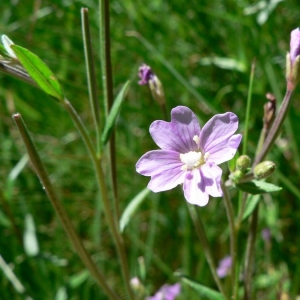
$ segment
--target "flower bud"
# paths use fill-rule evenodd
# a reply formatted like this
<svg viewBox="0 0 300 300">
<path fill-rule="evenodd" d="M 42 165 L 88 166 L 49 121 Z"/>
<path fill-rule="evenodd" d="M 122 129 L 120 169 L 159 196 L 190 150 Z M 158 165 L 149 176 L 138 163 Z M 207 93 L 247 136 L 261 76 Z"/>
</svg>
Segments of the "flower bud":
<svg viewBox="0 0 300 300">
<path fill-rule="evenodd" d="M 271 126 L 272 125 L 275 118 L 276 106 L 276 100 L 275 96 L 270 93 L 267 93 L 266 97 L 269 101 L 264 105 L 264 114 L 263 121 L 265 129 L 268 131 Z"/>
<path fill-rule="evenodd" d="M 148 84 L 149 87 L 153 98 L 161 105 L 165 105 L 165 99 L 163 87 L 161 82 L 157 76 L 155 74 L 150 67 L 145 64 L 143 64 L 139 69 L 139 71 L 138 76 L 142 79 L 138 82 L 140 85 L 144 85 Z"/>
<path fill-rule="evenodd" d="M 144 286 L 140 281 L 138 277 L 135 277 L 131 278 L 130 282 L 130 286 L 131 286 L 134 292 L 137 296 L 141 296 L 139 298 L 144 294 L 145 290 Z"/>
<path fill-rule="evenodd" d="M 294 64 L 297 57 L 298 56 L 300 55 L 300 31 L 298 27 L 291 32 L 290 49 L 290 57 L 292 66 Z"/>
<path fill-rule="evenodd" d="M 276 166 L 274 162 L 270 161 L 265 161 L 260 163 L 256 166 L 255 167 L 253 171 L 255 178 L 259 179 L 263 179 L 268 177 L 273 174 L 276 168 Z"/>
<path fill-rule="evenodd" d="M 236 167 L 238 170 L 245 171 L 246 171 L 248 167 L 249 168 L 251 163 L 251 159 L 247 155 L 243 155 L 239 157 L 238 158 L 236 162 Z"/>
<path fill-rule="evenodd" d="M 291 32 L 290 49 L 290 53 L 287 54 L 286 63 L 286 76 L 288 83 L 288 88 L 289 90 L 293 90 L 300 79 L 300 32 L 299 28 L 297 28 Z"/>
<path fill-rule="evenodd" d="M 239 169 L 236 170 L 232 173 L 230 174 L 230 178 L 233 182 L 238 183 L 241 178 L 243 178 L 245 172 L 241 170 L 237 170 Z"/>
</svg>

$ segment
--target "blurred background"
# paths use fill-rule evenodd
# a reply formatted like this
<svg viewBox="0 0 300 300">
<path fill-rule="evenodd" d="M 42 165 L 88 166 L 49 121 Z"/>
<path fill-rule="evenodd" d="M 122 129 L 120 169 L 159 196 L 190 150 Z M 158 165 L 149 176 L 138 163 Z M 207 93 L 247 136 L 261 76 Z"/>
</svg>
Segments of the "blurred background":
<svg viewBox="0 0 300 300">
<path fill-rule="evenodd" d="M 248 151 L 248 155 L 253 158 L 262 126 L 263 106 L 266 102 L 266 93 L 274 93 L 279 107 L 285 92 L 285 57 L 289 50 L 290 32 L 300 25 L 300 4 L 297 0 L 283 1 L 231 1 L 211 0 L 171 1 L 111 0 L 111 50 L 115 96 L 127 79 L 132 81 L 116 127 L 117 165 L 121 212 L 125 209 L 133 197 L 146 187 L 149 179 L 136 173 L 135 164 L 145 152 L 157 148 L 148 131 L 150 124 L 155 120 L 164 118 L 159 106 L 152 98 L 148 87 L 138 85 L 138 68 L 143 63 L 150 65 L 163 84 L 167 102 L 167 112 L 177 105 L 187 105 L 196 113 L 203 125 L 213 114 L 231 111 L 238 115 L 240 122 L 239 133 L 243 131 L 251 65 L 255 60 L 255 70 Z M 106 299 L 84 268 L 66 236 L 27 158 L 25 149 L 11 116 L 17 112 L 21 113 L 33 137 L 59 195 L 85 245 L 112 285 L 125 297 L 114 246 L 103 215 L 93 171 L 87 151 L 69 116 L 59 104 L 41 91 L 0 72 L 0 252 L 1 258 L 0 283 L 1 299 Z M 281 192 L 262 196 L 258 229 L 257 250 L 254 269 L 254 287 L 256 299 L 274 299 L 285 294 L 294 299 L 300 292 L 299 230 L 300 204 L 299 174 L 300 170 L 300 124 L 299 89 L 295 90 L 291 109 L 282 133 L 268 157 L 276 163 L 277 171 L 268 181 L 283 187 Z M 26 48 L 38 55 L 58 77 L 66 95 L 76 109 L 94 137 L 92 116 L 89 108 L 81 29 L 80 7 L 89 8 L 99 87 L 99 99 L 102 95 L 99 53 L 98 1 L 46 0 L 25 1 L 7 0 L 0 3 L 0 33 L 6 35 L 17 44 Z M 130 222 L 124 233 L 130 261 L 131 277 L 138 276 L 150 295 L 165 283 L 175 283 L 171 273 L 179 271 L 212 288 L 216 288 L 214 284 L 190 218 L 181 188 L 158 194 L 149 194 Z M 206 208 L 197 208 L 204 222 L 216 262 L 229 253 L 229 232 L 222 198 L 211 198 Z M 239 239 L 239 261 L 243 260 L 249 220 L 244 220 Z M 184 287 L 184 296 L 178 299 L 199 299 L 192 290 Z M 5 263 L 9 265 L 17 279 L 11 279 L 5 271 Z M 237 193 L 232 191 L 233 206 L 237 208 Z M 264 239 L 261 234 L 267 228 L 271 236 Z"/>
</svg>

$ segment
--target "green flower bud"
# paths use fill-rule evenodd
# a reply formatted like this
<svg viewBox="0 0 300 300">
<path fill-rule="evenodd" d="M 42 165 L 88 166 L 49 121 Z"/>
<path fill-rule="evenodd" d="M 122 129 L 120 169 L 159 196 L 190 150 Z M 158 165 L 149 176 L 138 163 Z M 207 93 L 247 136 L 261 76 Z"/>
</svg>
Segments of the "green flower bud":
<svg viewBox="0 0 300 300">
<path fill-rule="evenodd" d="M 273 174 L 276 168 L 276 166 L 274 162 L 270 161 L 265 161 L 260 163 L 254 168 L 253 172 L 255 177 L 255 178 L 259 179 L 263 179 L 268 177 Z"/>
<path fill-rule="evenodd" d="M 247 155 L 243 155 L 239 157 L 238 158 L 236 162 L 236 168 L 239 170 L 245 171 L 249 168 L 251 163 L 251 159 Z"/>
<path fill-rule="evenodd" d="M 239 180 L 244 176 L 244 172 L 241 170 L 235 170 L 234 172 L 230 174 L 230 178 L 233 182 L 238 183 Z"/>
</svg>

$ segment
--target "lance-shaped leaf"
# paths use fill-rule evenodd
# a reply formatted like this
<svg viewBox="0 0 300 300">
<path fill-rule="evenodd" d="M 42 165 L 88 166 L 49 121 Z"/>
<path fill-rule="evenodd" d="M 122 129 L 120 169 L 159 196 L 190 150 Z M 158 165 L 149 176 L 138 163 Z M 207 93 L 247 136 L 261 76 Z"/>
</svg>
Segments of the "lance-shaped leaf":
<svg viewBox="0 0 300 300">
<path fill-rule="evenodd" d="M 205 297 L 205 299 L 216 300 L 225 300 L 224 296 L 219 292 L 203 285 L 186 276 L 180 276 L 182 281 L 186 284 L 193 288 L 199 295 L 200 296 L 199 299 L 202 299 L 202 297 Z"/>
<path fill-rule="evenodd" d="M 131 219 L 133 215 L 146 197 L 150 192 L 150 190 L 146 188 L 145 188 L 134 197 L 130 202 L 124 211 L 121 217 L 120 222 L 120 231 L 122 232 L 125 230 L 124 229 Z"/>
<path fill-rule="evenodd" d="M 42 61 L 39 57 L 28 50 L 20 46 L 16 45 L 11 45 L 11 47 L 21 63 L 28 73 L 32 78 L 44 92 L 57 99 L 61 101 L 64 99 L 64 96 L 59 83 L 56 77 L 46 64 Z"/>
<path fill-rule="evenodd" d="M 245 211 L 242 219 L 244 220 L 249 216 L 250 216 L 256 207 L 259 202 L 261 198 L 261 196 L 259 195 L 248 195 L 246 205 Z"/>
<path fill-rule="evenodd" d="M 119 93 L 115 100 L 111 110 L 107 118 L 103 132 L 101 137 L 101 141 L 103 146 L 107 143 L 109 139 L 116 120 L 120 110 L 123 100 L 124 99 L 130 83 L 131 82 L 127 81 Z"/>
<path fill-rule="evenodd" d="M 244 183 L 236 184 L 236 187 L 242 191 L 246 192 L 253 195 L 267 193 L 276 192 L 281 190 L 282 188 L 277 186 L 273 184 L 262 181 L 252 180 L 252 181 Z"/>
</svg>

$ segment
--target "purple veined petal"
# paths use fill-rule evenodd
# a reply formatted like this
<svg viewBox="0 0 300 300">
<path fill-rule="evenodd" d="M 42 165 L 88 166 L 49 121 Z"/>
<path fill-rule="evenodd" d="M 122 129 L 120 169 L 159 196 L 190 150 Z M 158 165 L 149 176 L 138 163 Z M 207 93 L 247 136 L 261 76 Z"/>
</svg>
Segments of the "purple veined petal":
<svg viewBox="0 0 300 300">
<path fill-rule="evenodd" d="M 187 172 L 184 181 L 183 189 L 184 191 L 184 195 L 187 201 L 191 204 L 197 205 L 200 206 L 204 206 L 208 203 L 209 199 L 209 195 L 205 192 L 205 186 L 203 181 L 201 177 L 201 174 L 199 169 L 194 169 L 193 171 L 189 172 Z"/>
<path fill-rule="evenodd" d="M 214 162 L 215 164 L 219 164 L 232 158 L 236 152 L 238 146 L 242 137 L 241 135 L 233 135 L 238 127 L 238 119 L 236 115 L 230 112 L 216 115 L 209 120 L 204 126 L 201 132 L 200 137 L 200 147 L 205 153 L 209 152 L 208 162 Z"/>
<path fill-rule="evenodd" d="M 171 189 L 182 183 L 184 179 L 184 174 L 186 171 L 181 170 L 183 165 L 179 157 L 179 153 L 173 151 L 157 150 L 153 150 L 155 151 L 150 151 L 143 155 L 137 163 L 136 166 L 136 171 L 141 174 L 147 176 L 151 176 L 151 179 L 147 187 L 154 192 L 166 191 Z"/>
<path fill-rule="evenodd" d="M 156 121 L 151 124 L 150 129 L 150 133 L 152 137 L 155 142 L 161 149 L 166 150 L 171 150 L 176 151 L 180 153 L 186 153 L 190 151 L 194 151 L 198 149 L 196 142 L 193 139 L 194 136 L 200 134 L 200 126 L 197 118 L 193 112 L 189 108 L 182 106 L 178 106 L 171 110 L 171 122 L 160 121 Z"/>
<path fill-rule="evenodd" d="M 221 197 L 223 196 L 223 192 L 221 188 L 221 183 L 220 185 L 222 173 L 222 169 L 216 165 L 212 163 L 207 163 L 203 165 L 202 165 L 200 169 L 201 177 L 203 181 L 203 183 L 205 187 L 205 192 L 214 197 Z"/>
<path fill-rule="evenodd" d="M 220 164 L 233 158 L 236 153 L 242 138 L 242 135 L 240 134 L 236 134 L 238 135 L 233 135 L 229 140 L 227 146 L 227 147 L 222 148 L 217 151 L 213 153 L 211 153 L 208 151 L 210 154 L 207 160 L 207 162 L 213 162 L 216 164 Z"/>
</svg>

